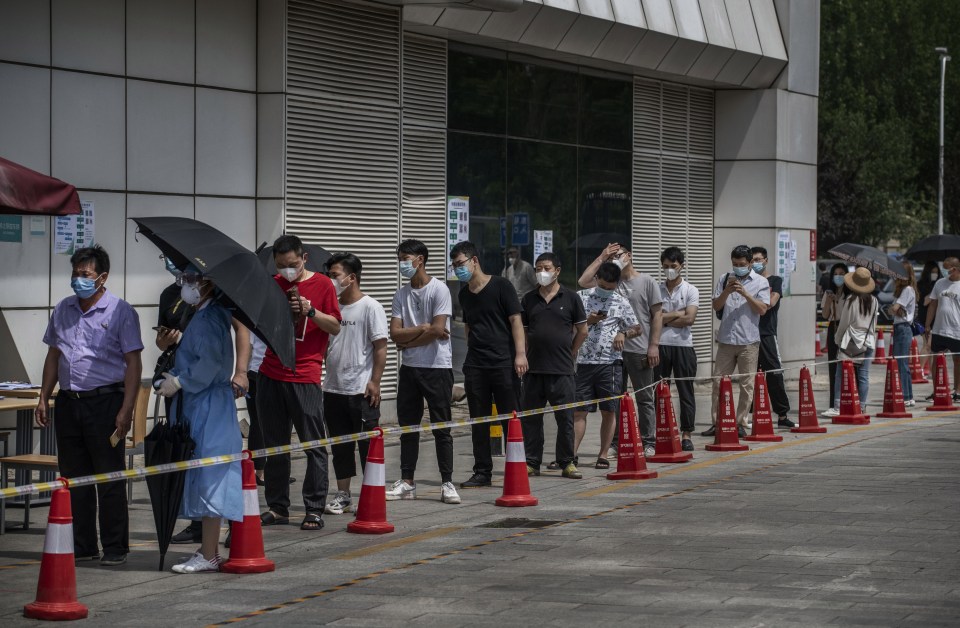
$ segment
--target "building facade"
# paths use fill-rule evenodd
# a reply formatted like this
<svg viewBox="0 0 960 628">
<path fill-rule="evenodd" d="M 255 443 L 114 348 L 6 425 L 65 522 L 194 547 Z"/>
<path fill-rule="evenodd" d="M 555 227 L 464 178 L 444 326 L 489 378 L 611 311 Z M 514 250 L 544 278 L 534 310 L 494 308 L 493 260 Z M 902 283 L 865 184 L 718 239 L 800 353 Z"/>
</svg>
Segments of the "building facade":
<svg viewBox="0 0 960 628">
<path fill-rule="evenodd" d="M 699 287 L 704 303 L 694 332 L 703 375 L 710 371 L 715 319 L 708 310 L 713 283 L 728 267 L 733 245 L 787 246 L 791 290 L 781 309 L 781 347 L 787 367 L 814 357 L 814 252 L 819 24 L 819 0 L 470 0 L 441 2 L 301 0 L 7 0 L 0 5 L 0 156 L 74 183 L 95 212 L 95 237 L 113 256 L 109 288 L 136 306 L 143 322 L 146 366 L 155 358 L 152 330 L 158 296 L 169 280 L 153 246 L 135 234 L 130 216 L 183 215 L 210 223 L 251 248 L 286 231 L 333 250 L 353 251 L 364 260 L 363 289 L 387 306 L 400 281 L 393 249 L 408 236 L 423 240 L 432 251 L 427 269 L 438 277 L 447 272 L 448 197 L 468 197 L 465 233 L 479 246 L 486 271 L 501 271 L 504 247 L 518 243 L 523 258 L 533 261 L 536 232 L 549 232 L 569 286 L 609 240 L 630 245 L 638 268 L 659 278 L 659 252 L 673 244 L 688 252 L 687 278 Z M 40 340 L 52 305 L 70 293 L 68 256 L 55 251 L 54 222 L 24 219 L 21 242 L 0 242 L 0 261 L 5 269 L 0 307 L 0 379 L 39 379 L 45 350 Z M 391 349 L 383 392 L 392 398 L 398 357 Z"/>
</svg>

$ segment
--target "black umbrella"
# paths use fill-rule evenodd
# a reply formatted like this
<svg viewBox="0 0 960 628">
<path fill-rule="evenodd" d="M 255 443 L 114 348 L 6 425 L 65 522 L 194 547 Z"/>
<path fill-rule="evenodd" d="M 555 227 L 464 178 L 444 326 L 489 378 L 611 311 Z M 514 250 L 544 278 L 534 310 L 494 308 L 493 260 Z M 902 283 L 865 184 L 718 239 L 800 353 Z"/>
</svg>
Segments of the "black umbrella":
<svg viewBox="0 0 960 628">
<path fill-rule="evenodd" d="M 186 470 L 150 476 L 145 477 L 151 500 L 160 551 L 159 570 L 163 572 L 165 557 L 178 517 L 183 494 Z M 189 460 L 194 453 L 195 443 L 191 438 L 188 421 L 182 416 L 182 392 L 177 402 L 177 420 L 173 425 L 166 419 L 157 422 L 151 432 L 144 439 L 144 453 L 146 467 Z"/>
<path fill-rule="evenodd" d="M 864 267 L 873 272 L 899 279 L 907 279 L 906 270 L 902 263 L 892 258 L 887 254 L 874 247 L 866 245 L 851 243 L 843 243 L 829 250 L 829 254 L 859 266 Z"/>
<path fill-rule="evenodd" d="M 305 265 L 307 270 L 312 272 L 323 273 L 327 272 L 323 264 L 332 256 L 330 252 L 318 245 L 303 243 L 303 251 L 307 257 Z M 272 275 L 277 274 L 277 269 L 274 261 L 273 252 L 273 247 L 262 244 L 256 251 L 258 257 L 268 272 Z"/>
<path fill-rule="evenodd" d="M 271 348 L 285 367 L 295 368 L 294 331 L 287 299 L 255 254 L 221 232 L 206 224 L 192 219 L 175 217 L 132 218 L 139 227 L 139 231 L 154 243 L 178 268 L 183 269 L 190 263 L 212 280 L 223 293 L 219 300 L 233 310 L 233 315 Z"/>
<path fill-rule="evenodd" d="M 921 240 L 912 246 L 904 255 L 905 258 L 922 262 L 935 261 L 942 261 L 948 257 L 960 257 L 960 236 L 951 234 L 943 234 L 929 236 Z"/>
</svg>

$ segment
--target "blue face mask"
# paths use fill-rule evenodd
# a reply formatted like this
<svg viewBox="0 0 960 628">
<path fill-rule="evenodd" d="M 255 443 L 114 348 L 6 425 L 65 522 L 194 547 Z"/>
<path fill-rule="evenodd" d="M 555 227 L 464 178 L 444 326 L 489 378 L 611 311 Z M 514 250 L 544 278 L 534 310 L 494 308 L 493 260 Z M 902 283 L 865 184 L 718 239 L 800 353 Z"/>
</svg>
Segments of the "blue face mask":
<svg viewBox="0 0 960 628">
<path fill-rule="evenodd" d="M 603 299 L 609 298 L 614 292 L 614 290 L 607 289 L 597 286 L 595 289 L 594 293 L 598 298 Z"/>
<path fill-rule="evenodd" d="M 839 287 L 841 287 L 844 283 L 844 276 L 842 275 L 834 275 L 833 278 L 833 282 L 834 286 Z"/>
<path fill-rule="evenodd" d="M 757 273 L 759 274 L 763 272 L 765 267 L 763 263 L 755 262 L 752 265 L 752 269 Z"/>
<path fill-rule="evenodd" d="M 747 267 L 733 267 L 733 273 L 738 277 L 743 277 L 749 274 L 751 268 Z"/>
<path fill-rule="evenodd" d="M 464 282 L 468 282 L 472 277 L 472 272 L 465 266 L 459 266 L 454 269 L 455 274 L 459 281 Z"/>
<path fill-rule="evenodd" d="M 407 260 L 403 260 L 399 262 L 399 271 L 402 276 L 407 279 L 412 278 L 416 274 L 416 270 L 413 266 L 412 261 Z"/>
<path fill-rule="evenodd" d="M 85 299 L 89 298 L 97 292 L 96 283 L 100 276 L 99 275 L 95 278 L 91 279 L 90 278 L 76 277 L 71 280 L 71 286 L 76 295 L 80 298 Z"/>
</svg>

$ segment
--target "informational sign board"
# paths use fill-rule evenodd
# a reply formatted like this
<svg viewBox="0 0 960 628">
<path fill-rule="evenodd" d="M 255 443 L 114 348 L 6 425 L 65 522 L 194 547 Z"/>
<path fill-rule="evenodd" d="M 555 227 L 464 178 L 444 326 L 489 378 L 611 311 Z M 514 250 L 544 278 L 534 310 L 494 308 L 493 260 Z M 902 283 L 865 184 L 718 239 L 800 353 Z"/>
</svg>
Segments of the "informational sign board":
<svg viewBox="0 0 960 628">
<path fill-rule="evenodd" d="M 81 201 L 82 214 L 74 216 L 59 216 L 55 218 L 54 237 L 54 250 L 55 254 L 71 255 L 78 249 L 91 246 L 95 243 L 95 232 L 94 201 Z"/>
<path fill-rule="evenodd" d="M 549 252 L 553 252 L 553 230 L 534 230 L 533 260 L 534 264 L 536 260 L 542 253 Z"/>
<path fill-rule="evenodd" d="M 530 225 L 528 213 L 514 213 L 513 217 L 512 236 L 511 240 L 513 245 L 518 246 L 526 246 L 530 244 Z"/>
<path fill-rule="evenodd" d="M 22 216 L 5 216 L 0 216 L 0 242 L 22 242 Z"/>
<path fill-rule="evenodd" d="M 469 240 L 469 196 L 447 196 L 447 259 L 449 259 L 449 253 L 456 244 L 463 241 Z M 457 278 L 451 269 L 448 273 L 448 280 L 455 281 Z"/>
</svg>

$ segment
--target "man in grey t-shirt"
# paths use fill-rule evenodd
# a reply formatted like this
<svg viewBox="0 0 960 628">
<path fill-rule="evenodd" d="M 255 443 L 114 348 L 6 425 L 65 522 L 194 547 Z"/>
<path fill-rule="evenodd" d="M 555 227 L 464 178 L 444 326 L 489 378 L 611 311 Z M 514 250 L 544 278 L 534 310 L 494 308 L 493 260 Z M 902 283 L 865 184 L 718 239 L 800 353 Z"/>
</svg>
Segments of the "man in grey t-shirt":
<svg viewBox="0 0 960 628">
<path fill-rule="evenodd" d="M 580 285 L 585 288 L 596 286 L 596 271 L 605 261 L 611 261 L 622 269 L 617 291 L 629 301 L 642 328 L 642 334 L 625 341 L 622 348 L 624 375 L 629 377 L 635 391 L 640 431 L 646 457 L 655 454 L 656 431 L 653 381 L 655 368 L 659 363 L 659 342 L 662 324 L 662 298 L 658 284 L 652 277 L 633 269 L 631 252 L 618 244 L 611 244 L 586 268 L 579 281 Z"/>
</svg>

